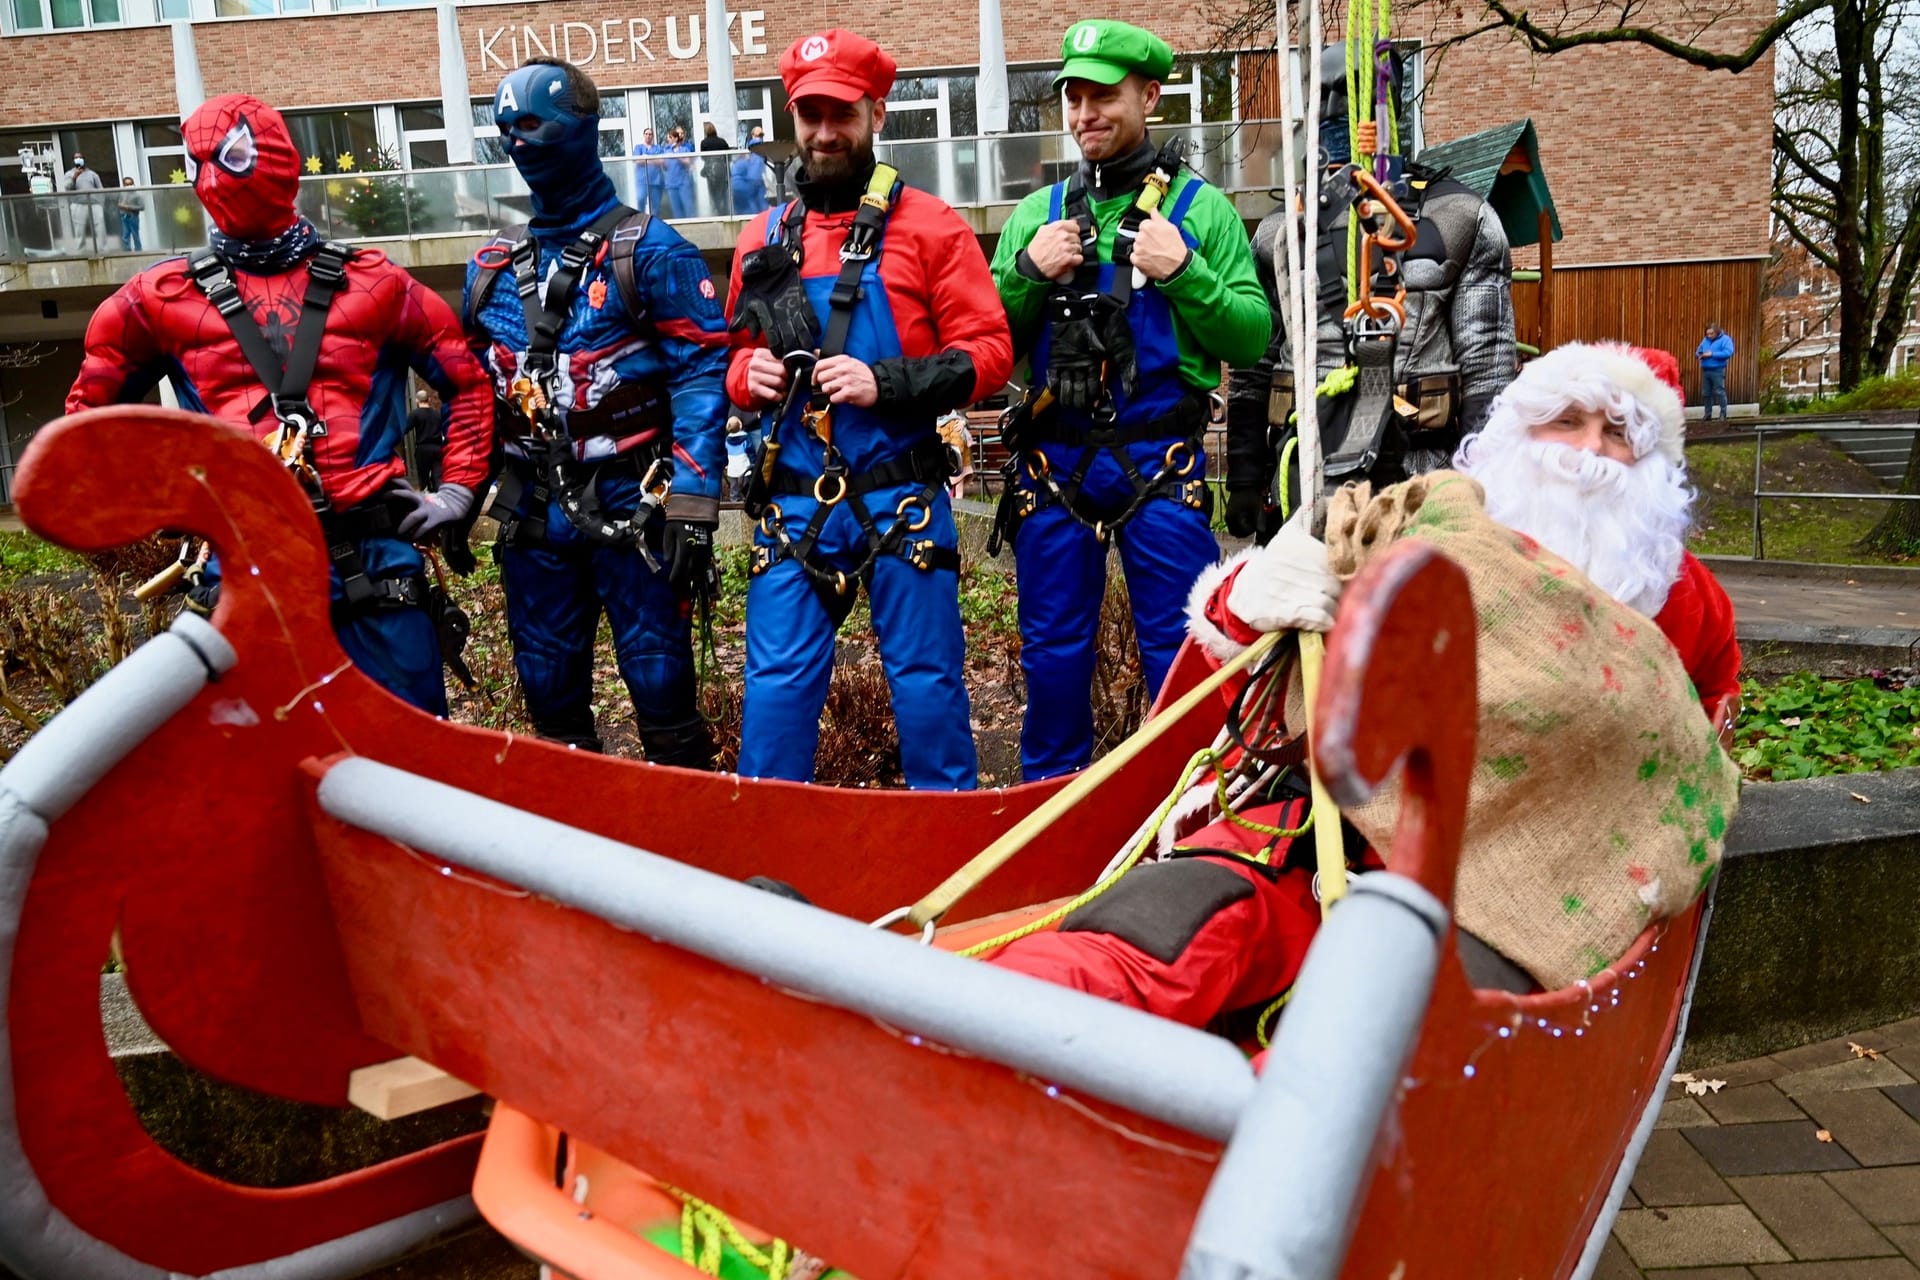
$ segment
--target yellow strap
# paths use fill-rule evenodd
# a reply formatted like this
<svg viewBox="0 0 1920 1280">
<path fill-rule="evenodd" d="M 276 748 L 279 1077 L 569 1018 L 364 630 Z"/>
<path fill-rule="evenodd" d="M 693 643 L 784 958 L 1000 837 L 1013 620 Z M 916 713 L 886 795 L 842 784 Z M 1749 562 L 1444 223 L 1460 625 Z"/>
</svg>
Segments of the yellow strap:
<svg viewBox="0 0 1920 1280">
<path fill-rule="evenodd" d="M 1308 759 L 1318 878 L 1321 908 L 1324 917 L 1335 901 L 1346 894 L 1346 864 L 1339 811 L 1314 766 L 1310 751 Z M 1317 633 L 1301 632 L 1299 639 L 1303 690 L 1307 712 L 1309 742 L 1313 741 L 1315 708 L 1324 654 L 1324 637 Z"/>
<path fill-rule="evenodd" d="M 876 163 L 863 202 L 870 203 L 877 202 L 882 209 L 889 207 L 893 187 L 899 180 L 899 173 L 895 168 L 884 163 Z"/>
<path fill-rule="evenodd" d="M 905 921 L 916 930 L 943 916 L 961 897 L 965 896 L 1061 818 L 1067 815 L 1115 774 L 1210 697 L 1235 676 L 1272 650 L 1284 633 L 1266 633 L 1181 698 L 1164 713 L 1153 717 L 1118 747 L 1084 771 L 910 908 Z"/>
</svg>

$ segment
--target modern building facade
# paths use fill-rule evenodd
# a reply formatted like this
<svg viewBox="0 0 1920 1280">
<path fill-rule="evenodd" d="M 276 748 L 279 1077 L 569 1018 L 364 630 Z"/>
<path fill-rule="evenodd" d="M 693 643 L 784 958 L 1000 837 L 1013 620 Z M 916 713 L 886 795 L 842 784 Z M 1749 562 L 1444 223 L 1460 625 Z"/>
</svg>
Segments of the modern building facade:
<svg viewBox="0 0 1920 1280">
<path fill-rule="evenodd" d="M 461 266 L 489 225 L 525 214 L 491 125 L 488 98 L 500 75 L 533 53 L 579 62 L 603 88 L 603 156 L 628 157 L 646 134 L 681 126 L 697 141 L 709 117 L 707 8 L 692 0 L 540 0 L 530 3 L 381 3 L 376 0 L 0 0 L 0 61 L 21 92 L 0 103 L 0 345 L 40 342 L 38 363 L 11 368 L 0 346 L 0 411 L 7 419 L 0 480 L 25 435 L 56 413 L 90 308 L 154 256 L 204 241 L 204 225 L 186 187 L 178 120 L 206 95 L 245 90 L 283 108 L 312 172 L 302 204 L 330 234 L 373 239 L 437 287 L 456 290 Z M 1404 9 L 1400 29 L 1413 68 L 1415 140 L 1438 140 L 1532 117 L 1565 237 L 1555 248 L 1554 338 L 1620 336 L 1674 346 L 1704 305 L 1737 334 L 1758 337 L 1770 152 L 1771 63 L 1738 77 L 1705 73 L 1641 49 L 1596 49 L 1539 61 L 1502 37 L 1480 37 L 1440 51 L 1459 19 Z M 885 121 L 891 161 L 966 211 L 989 246 L 1013 200 L 1065 172 L 1073 159 L 1051 83 L 1061 30 L 1079 15 L 1030 0 L 999 0 L 1009 104 L 1004 135 L 981 138 L 982 11 L 923 2 L 801 2 L 726 9 L 739 143 L 755 124 L 777 141 L 792 137 L 776 69 L 781 50 L 810 29 L 854 26 L 887 46 L 902 67 Z M 1207 175 L 1232 190 L 1250 223 L 1274 206 L 1278 147 L 1276 83 L 1271 52 L 1223 38 L 1215 5 L 1182 0 L 1126 17 L 1152 25 L 1181 52 L 1155 127 L 1189 129 Z M 711 206 L 700 167 L 690 233 L 720 266 L 739 226 L 731 210 Z M 114 188 L 128 175 L 137 181 L 141 253 L 122 251 Z M 76 153 L 101 175 L 109 193 L 94 205 L 59 196 Z M 1734 398 L 1754 398 L 1758 369 L 1735 368 Z M 631 194 L 646 174 L 623 159 L 616 176 Z M 1738 0 L 1754 20 L 1772 13 L 1770 0 Z M 1725 43 L 1736 45 L 1746 18 L 1727 18 Z"/>
</svg>

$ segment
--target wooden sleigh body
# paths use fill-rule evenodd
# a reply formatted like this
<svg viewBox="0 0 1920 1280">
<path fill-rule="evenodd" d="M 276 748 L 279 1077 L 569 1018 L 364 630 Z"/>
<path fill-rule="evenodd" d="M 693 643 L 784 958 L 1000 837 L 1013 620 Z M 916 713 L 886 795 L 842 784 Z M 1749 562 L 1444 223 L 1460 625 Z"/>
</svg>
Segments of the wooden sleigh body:
<svg viewBox="0 0 1920 1280">
<path fill-rule="evenodd" d="M 220 609 L 149 642 L 38 734 L 0 776 L 0 1261 L 32 1280 L 353 1275 L 471 1214 L 478 1134 L 318 1184 L 273 1191 L 233 1186 L 180 1164 L 142 1130 L 102 1042 L 97 974 L 117 929 L 131 993 L 160 1038 L 197 1070 L 255 1091 L 339 1107 L 354 1069 L 412 1054 L 501 1100 L 481 1205 L 507 1234 L 581 1280 L 697 1274 L 603 1217 L 590 1220 L 551 1174 L 553 1130 L 738 1214 L 861 1277 L 1570 1277 L 1590 1274 L 1675 1060 L 1703 909 L 1647 933 L 1616 966 L 1574 989 L 1525 997 L 1472 991 L 1462 975 L 1447 922 L 1473 738 L 1473 619 L 1464 574 L 1426 546 L 1398 547 L 1357 582 L 1330 643 L 1315 756 L 1338 797 L 1358 799 L 1404 761 L 1409 780 L 1389 872 L 1364 877 L 1320 932 L 1261 1074 L 1228 1042 L 863 926 L 917 897 L 1064 784 L 1060 781 L 968 794 L 848 791 L 657 768 L 438 721 L 404 707 L 348 665 L 327 622 L 325 554 L 304 496 L 252 439 L 187 413 L 131 407 L 76 415 L 42 431 L 18 476 L 20 514 L 40 535 L 81 550 L 119 545 L 167 527 L 206 535 L 225 564 Z M 1180 720 L 1062 824 L 967 898 L 961 915 L 983 918 L 1084 890 L 1222 725 L 1216 698 Z M 742 886 L 753 874 L 802 885 L 818 908 Z M 1188 653 L 1159 705 L 1194 683 L 1203 664 Z"/>
</svg>

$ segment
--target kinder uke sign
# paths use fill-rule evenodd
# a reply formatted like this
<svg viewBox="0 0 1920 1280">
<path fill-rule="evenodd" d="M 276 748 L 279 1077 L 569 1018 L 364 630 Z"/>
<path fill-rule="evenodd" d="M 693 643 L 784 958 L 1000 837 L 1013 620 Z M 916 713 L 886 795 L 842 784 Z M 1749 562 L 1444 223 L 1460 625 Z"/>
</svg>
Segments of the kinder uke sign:
<svg viewBox="0 0 1920 1280">
<path fill-rule="evenodd" d="M 484 74 L 492 67 L 507 72 L 531 56 L 558 57 L 581 67 L 659 61 L 654 44 L 655 24 L 644 16 L 595 22 L 569 21 L 536 25 L 477 27 L 472 30 L 478 53 L 478 71 Z M 671 60 L 689 60 L 702 56 L 703 15 L 666 16 L 663 54 Z M 726 31 L 734 55 L 764 55 L 766 50 L 764 10 L 727 12 Z"/>
</svg>

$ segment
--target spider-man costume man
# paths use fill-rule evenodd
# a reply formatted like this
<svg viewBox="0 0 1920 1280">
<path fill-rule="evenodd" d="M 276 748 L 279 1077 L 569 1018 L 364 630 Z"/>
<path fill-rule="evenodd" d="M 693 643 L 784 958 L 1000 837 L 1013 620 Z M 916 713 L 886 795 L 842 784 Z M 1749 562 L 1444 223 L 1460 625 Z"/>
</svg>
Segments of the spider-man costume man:
<svg viewBox="0 0 1920 1280">
<path fill-rule="evenodd" d="M 307 444 L 320 492 L 312 493 L 331 547 L 333 612 L 338 639 L 355 665 L 400 698 L 435 715 L 447 712 L 440 646 L 428 605 L 423 559 L 414 545 L 464 516 L 486 474 L 493 408 L 485 375 L 463 339 L 458 319 L 443 300 L 377 251 L 324 244 L 314 225 L 296 211 L 300 157 L 280 114 L 254 97 L 235 94 L 210 99 L 183 122 L 183 139 L 196 167 L 194 189 L 215 224 L 211 254 L 164 261 L 138 274 L 102 304 L 89 323 L 84 361 L 66 400 L 67 412 L 141 399 L 165 376 L 181 404 L 267 438 L 291 416 L 290 399 L 316 428 Z M 398 450 L 407 422 L 407 369 L 418 371 L 450 407 L 441 485 L 429 494 L 408 487 Z M 240 335 L 240 325 L 255 326 L 260 356 L 291 374 L 299 354 L 301 325 L 322 323 L 304 397 L 271 396 Z M 342 264 L 335 291 L 309 290 L 311 269 L 320 265 L 323 285 L 334 262 Z M 232 325 L 216 307 L 215 295 L 237 299 Z"/>
</svg>

